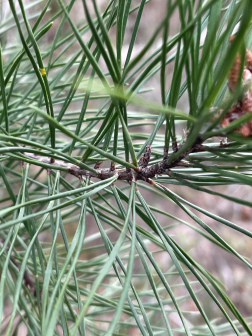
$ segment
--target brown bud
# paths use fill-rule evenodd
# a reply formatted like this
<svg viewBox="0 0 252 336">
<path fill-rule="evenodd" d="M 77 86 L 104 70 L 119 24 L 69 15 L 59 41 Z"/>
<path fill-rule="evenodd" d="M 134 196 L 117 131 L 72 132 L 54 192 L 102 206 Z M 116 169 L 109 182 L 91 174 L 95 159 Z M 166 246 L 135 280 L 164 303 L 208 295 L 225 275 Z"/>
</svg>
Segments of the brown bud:
<svg viewBox="0 0 252 336">
<path fill-rule="evenodd" d="M 245 112 L 252 112 L 252 92 L 251 92 L 252 90 L 250 90 L 244 94 L 242 101 L 242 110 Z"/>
<path fill-rule="evenodd" d="M 252 71 L 252 53 L 251 51 L 247 49 L 246 52 L 246 66 L 251 73 Z"/>
<path fill-rule="evenodd" d="M 228 87 L 231 92 L 233 92 L 235 90 L 238 80 L 240 71 L 241 63 L 241 59 L 240 55 L 236 55 L 235 60 L 230 72 L 228 80 Z"/>
<path fill-rule="evenodd" d="M 248 123 L 245 123 L 239 127 L 240 128 L 236 130 L 244 136 L 244 137 L 248 137 L 251 133 L 250 127 L 249 127 Z"/>
<path fill-rule="evenodd" d="M 223 118 L 221 122 L 222 127 L 226 127 L 233 121 L 239 119 L 243 115 L 249 112 L 252 112 L 252 87 L 250 83 L 252 82 L 252 52 L 246 49 L 246 59 L 243 71 L 242 77 L 242 81 L 244 85 L 249 85 L 247 90 L 236 104 L 233 105 Z M 241 57 L 239 53 L 236 56 L 228 78 L 228 85 L 230 92 L 235 91 L 239 77 L 241 69 Z M 252 120 L 249 120 L 236 129 L 235 131 L 240 133 L 245 137 L 252 135 Z M 230 36 L 230 43 L 235 39 L 235 36 Z"/>
</svg>

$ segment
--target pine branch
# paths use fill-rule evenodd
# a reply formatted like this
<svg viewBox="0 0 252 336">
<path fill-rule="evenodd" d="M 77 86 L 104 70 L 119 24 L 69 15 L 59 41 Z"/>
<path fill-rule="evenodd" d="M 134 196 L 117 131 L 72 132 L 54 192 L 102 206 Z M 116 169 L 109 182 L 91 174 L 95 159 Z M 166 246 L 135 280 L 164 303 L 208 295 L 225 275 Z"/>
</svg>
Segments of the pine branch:
<svg viewBox="0 0 252 336">
<path fill-rule="evenodd" d="M 24 151 L 23 154 L 22 160 L 38 166 L 46 167 L 47 165 L 57 170 L 63 170 L 68 173 L 81 179 L 82 177 L 93 178 L 104 180 L 116 175 L 118 180 L 127 180 L 130 184 L 133 179 L 138 180 L 143 180 L 151 184 L 154 182 L 149 180 L 157 175 L 167 174 L 171 168 L 187 165 L 183 160 L 190 154 L 194 152 L 202 152 L 208 150 L 207 146 L 202 145 L 203 140 L 198 138 L 191 147 L 184 152 L 175 159 L 171 163 L 167 163 L 170 156 L 165 157 L 159 162 L 152 165 L 148 165 L 151 155 L 151 145 L 146 146 L 145 152 L 141 157 L 139 161 L 139 165 L 136 169 L 122 168 L 117 168 L 112 164 L 110 168 L 100 168 L 100 162 L 96 163 L 95 167 L 96 171 L 94 172 L 81 168 L 77 165 L 58 159 L 53 159 L 50 157 L 39 155 L 29 152 L 27 152 L 27 148 L 20 148 L 20 152 Z M 223 144 L 218 145 L 220 146 L 208 147 L 211 149 L 223 148 Z M 184 147 L 182 143 L 177 149 L 178 150 Z M 173 155 L 175 151 L 170 154 Z"/>
</svg>

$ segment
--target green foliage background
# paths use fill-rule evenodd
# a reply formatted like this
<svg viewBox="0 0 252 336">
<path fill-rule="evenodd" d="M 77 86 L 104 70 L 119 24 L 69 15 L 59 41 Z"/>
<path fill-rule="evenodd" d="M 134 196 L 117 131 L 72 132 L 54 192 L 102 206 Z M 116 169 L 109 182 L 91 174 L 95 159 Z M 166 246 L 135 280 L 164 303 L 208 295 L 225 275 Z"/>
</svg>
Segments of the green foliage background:
<svg viewBox="0 0 252 336">
<path fill-rule="evenodd" d="M 180 239 L 186 226 L 214 248 L 223 249 L 234 259 L 238 259 L 250 270 L 249 255 L 242 255 L 207 223 L 212 219 L 236 232 L 239 237 L 252 237 L 250 230 L 197 205 L 197 199 L 206 193 L 218 196 L 233 203 L 252 207 L 251 201 L 227 194 L 216 186 L 241 185 L 251 186 L 251 137 L 245 138 L 232 131 L 251 117 L 251 113 L 221 129 L 219 123 L 225 113 L 240 96 L 242 86 L 231 96 L 227 91 L 227 78 L 237 52 L 243 56 L 251 41 L 251 2 L 247 0 L 240 1 L 208 0 L 166 1 L 166 11 L 140 50 L 136 49 L 139 29 L 149 2 L 145 0 L 111 0 L 98 4 L 94 1 L 61 0 L 35 1 L 10 0 L 3 5 L 7 9 L 1 20 L 0 77 L 1 91 L 0 110 L 1 238 L 0 261 L 1 272 L 0 295 L 0 321 L 3 335 L 19 335 L 23 326 L 29 335 L 252 335 L 250 317 L 245 318 L 226 293 L 226 289 L 219 279 L 209 272 L 201 257 L 193 258 L 186 237 Z M 130 184 L 126 181 L 117 181 L 117 174 L 105 180 L 83 178 L 79 179 L 69 174 L 67 164 L 73 164 L 95 173 L 94 163 L 102 161 L 102 167 L 110 168 L 111 160 L 117 168 L 135 169 L 141 156 L 150 143 L 152 147 L 150 166 L 163 160 L 165 148 L 169 149 L 167 163 L 174 166 L 168 174 L 155 176 L 153 185 L 141 180 Z M 173 35 L 171 26 L 175 16 L 179 22 L 179 31 Z M 159 86 L 153 93 L 149 86 L 153 78 L 159 78 Z M 221 146 L 216 134 L 231 139 L 227 145 Z M 231 46 L 228 40 L 238 23 L 237 37 Z M 206 147 L 199 153 L 193 151 L 199 139 Z M 195 203 L 186 197 L 185 188 L 189 188 L 195 197 Z M 132 30 L 129 43 L 125 43 L 125 31 Z M 83 11 L 82 20 L 78 21 L 75 16 L 76 11 Z M 219 117 L 213 110 L 213 106 L 224 111 Z M 182 100 L 187 101 L 182 110 L 177 107 Z M 49 163 L 39 159 L 43 157 L 53 158 Z M 66 162 L 56 167 L 53 160 Z M 176 140 L 179 146 L 178 151 L 174 145 Z M 159 38 L 161 43 L 159 48 L 156 43 Z M 23 281 L 28 278 L 32 284 Z"/>
</svg>

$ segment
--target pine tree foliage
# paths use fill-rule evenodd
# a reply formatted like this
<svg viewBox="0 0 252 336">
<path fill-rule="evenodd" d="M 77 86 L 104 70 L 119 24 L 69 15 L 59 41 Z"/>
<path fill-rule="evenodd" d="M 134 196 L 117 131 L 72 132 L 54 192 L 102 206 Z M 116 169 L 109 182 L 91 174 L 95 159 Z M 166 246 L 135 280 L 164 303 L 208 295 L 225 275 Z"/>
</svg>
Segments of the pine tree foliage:
<svg viewBox="0 0 252 336">
<path fill-rule="evenodd" d="M 200 207 L 198 200 L 206 195 L 215 195 L 217 200 L 252 208 L 250 198 L 242 199 L 227 192 L 227 186 L 252 186 L 250 107 L 244 112 L 243 105 L 250 102 L 250 81 L 244 81 L 244 71 L 252 72 L 246 51 L 251 47 L 251 0 L 164 0 L 165 11 L 148 39 L 138 48 L 141 27 L 147 7 L 156 0 L 113 0 L 101 2 L 94 0 L 58 0 L 39 1 L 9 0 L 2 3 L 0 30 L 0 193 L 0 266 L 1 272 L 0 295 L 0 328 L 3 335 L 20 335 L 22 327 L 30 335 L 40 336 L 67 335 L 252 335 L 250 318 L 232 301 L 218 275 L 212 274 L 201 256 L 202 244 L 196 258 L 188 241 L 191 232 L 199 239 L 250 270 L 249 253 L 238 252 L 234 243 L 223 236 L 220 227 L 237 233 L 238 239 L 252 238 L 252 232 L 247 228 L 216 213 L 211 207 Z M 228 78 L 238 56 L 235 85 L 228 89 Z M 171 32 L 174 20 L 180 23 L 178 32 Z M 151 89 L 153 81 L 158 79 L 158 87 Z M 230 43 L 230 36 L 235 33 L 235 38 Z"/>
</svg>

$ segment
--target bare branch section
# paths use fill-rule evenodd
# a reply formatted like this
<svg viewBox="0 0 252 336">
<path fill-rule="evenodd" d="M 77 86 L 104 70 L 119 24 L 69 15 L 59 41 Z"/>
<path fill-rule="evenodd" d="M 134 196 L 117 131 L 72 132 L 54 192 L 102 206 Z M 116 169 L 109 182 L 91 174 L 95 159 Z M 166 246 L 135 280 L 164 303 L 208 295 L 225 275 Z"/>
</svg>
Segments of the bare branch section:
<svg viewBox="0 0 252 336">
<path fill-rule="evenodd" d="M 167 162 L 167 158 L 165 157 L 159 162 L 152 165 L 148 165 L 151 155 L 151 145 L 146 146 L 145 153 L 141 157 L 139 161 L 139 166 L 134 170 L 127 168 L 117 168 L 113 165 L 109 168 L 99 168 L 100 163 L 95 165 L 96 172 L 86 170 L 74 164 L 66 162 L 62 160 L 57 159 L 53 160 L 49 157 L 42 156 L 27 152 L 24 152 L 24 155 L 29 158 L 36 160 L 33 164 L 41 165 L 39 163 L 44 163 L 52 165 L 56 170 L 60 167 L 66 168 L 68 173 L 75 176 L 79 178 L 85 177 L 92 178 L 96 178 L 102 180 L 107 179 L 116 175 L 118 180 L 125 180 L 131 183 L 134 175 L 134 180 L 143 180 L 149 183 L 154 184 L 149 180 L 157 175 L 167 174 L 170 169 L 179 166 L 185 166 L 185 162 L 183 161 L 190 153 L 204 151 L 206 150 L 206 147 L 202 145 L 202 141 L 198 138 L 193 145 L 188 149 L 180 155 L 169 164 Z M 178 147 L 177 151 L 183 147 L 183 146 L 183 144 Z M 175 152 L 171 153 L 174 154 Z"/>
</svg>

